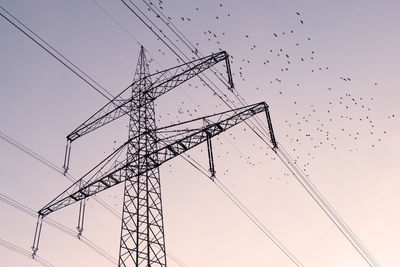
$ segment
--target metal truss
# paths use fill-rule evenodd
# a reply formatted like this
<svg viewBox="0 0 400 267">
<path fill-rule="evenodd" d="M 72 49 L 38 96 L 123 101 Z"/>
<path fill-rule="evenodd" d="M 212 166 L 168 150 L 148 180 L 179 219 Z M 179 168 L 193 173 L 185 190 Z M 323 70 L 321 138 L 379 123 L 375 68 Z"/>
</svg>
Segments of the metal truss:
<svg viewBox="0 0 400 267">
<path fill-rule="evenodd" d="M 156 128 L 154 105 L 152 100 L 157 92 L 147 89 L 151 87 L 152 81 L 143 47 L 142 46 L 134 78 L 136 86 L 132 86 L 132 101 L 130 103 L 129 139 L 131 140 L 127 145 L 126 162 L 128 165 L 124 171 L 124 194 L 119 257 L 119 261 L 118 266 L 166 266 L 166 257 L 164 232 L 161 193 L 160 176 L 158 167 L 147 170 L 146 166 L 150 164 L 149 159 L 144 156 L 151 151 L 157 150 L 157 136 L 154 132 Z M 135 159 L 144 158 L 142 161 L 138 160 L 131 162 L 127 160 L 131 158 Z M 142 174 L 137 171 L 142 169 L 146 169 Z M 157 162 L 157 156 L 153 160 Z"/>
<path fill-rule="evenodd" d="M 149 73 L 148 64 L 142 46 L 133 83 L 67 136 L 67 145 L 64 163 L 65 172 L 68 170 L 71 146 L 73 141 L 125 115 L 129 115 L 129 139 L 88 172 L 80 179 L 55 198 L 38 212 L 39 217 L 32 249 L 34 256 L 38 248 L 42 219 L 51 213 L 77 202 L 81 202 L 78 224 L 78 238 L 83 231 L 84 203 L 85 199 L 120 183 L 125 182 L 119 257 L 118 266 L 166 266 L 166 257 L 160 179 L 159 167 L 166 162 L 205 142 L 207 143 L 211 177 L 213 179 L 215 172 L 212 153 L 211 139 L 238 124 L 265 111 L 272 145 L 277 148 L 267 103 L 263 102 L 234 109 L 168 126 L 157 128 L 155 120 L 154 100 L 220 62 L 224 60 L 228 76 L 229 87 L 233 88 L 232 77 L 229 62 L 229 56 L 225 51 L 214 54 L 153 74 Z"/>
<path fill-rule="evenodd" d="M 82 136 L 95 130 L 119 118 L 124 115 L 129 114 L 132 108 L 132 105 L 144 105 L 147 103 L 136 103 L 133 101 L 134 95 L 124 99 L 124 94 L 127 93 L 130 88 L 135 91 L 138 87 L 143 86 L 143 80 L 151 79 L 153 82 L 147 83 L 142 89 L 147 96 L 145 101 L 153 101 L 174 88 L 196 76 L 220 62 L 224 61 L 227 68 L 227 71 L 229 86 L 233 88 L 232 76 L 230 70 L 229 55 L 224 51 L 223 51 L 172 68 L 149 75 L 144 76 L 135 81 L 113 99 L 68 135 L 66 139 L 71 142 Z"/>
<path fill-rule="evenodd" d="M 218 135 L 232 127 L 262 112 L 266 113 L 272 145 L 277 147 L 270 121 L 268 106 L 264 101 L 260 103 L 251 105 L 195 119 L 190 121 L 159 128 L 152 132 L 154 136 L 158 134 L 166 135 L 162 138 L 155 139 L 158 144 L 158 148 L 140 156 L 132 155 L 128 158 L 119 161 L 114 159 L 128 146 L 131 141 L 147 133 L 143 133 L 128 140 L 95 167 L 56 198 L 39 211 L 39 214 L 45 216 L 59 209 L 63 208 L 80 200 L 86 198 L 124 181 L 125 177 L 126 169 L 136 165 L 147 161 L 148 164 L 139 168 L 135 168 L 135 175 L 140 175 L 157 167 L 169 160 L 206 141 L 208 136 L 213 137 Z M 187 127 L 176 129 L 179 126 L 184 126 L 190 123 L 197 123 L 207 124 L 198 128 L 191 129 Z M 107 172 L 103 171 L 109 166 Z"/>
</svg>

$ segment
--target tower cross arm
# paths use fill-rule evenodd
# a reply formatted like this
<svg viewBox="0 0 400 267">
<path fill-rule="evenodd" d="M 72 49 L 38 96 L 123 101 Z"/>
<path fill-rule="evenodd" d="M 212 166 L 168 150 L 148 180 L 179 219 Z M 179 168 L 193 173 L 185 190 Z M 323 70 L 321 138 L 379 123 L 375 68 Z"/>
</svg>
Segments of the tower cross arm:
<svg viewBox="0 0 400 267">
<path fill-rule="evenodd" d="M 152 101 L 176 87 L 215 65 L 221 61 L 225 61 L 225 65 L 227 69 L 228 81 L 230 87 L 233 87 L 232 77 L 230 67 L 229 56 L 225 50 L 217 53 L 186 63 L 146 76 L 134 82 L 127 87 L 119 94 L 105 105 L 88 119 L 80 125 L 67 136 L 67 140 L 71 142 L 129 113 L 133 109 L 138 108 L 132 96 L 126 97 L 122 97 L 128 92 L 132 89 L 132 91 L 142 90 L 144 94 L 149 94 L 148 101 Z M 153 81 L 143 88 L 143 81 L 150 79 Z M 142 106 L 147 104 L 142 102 Z"/>
<path fill-rule="evenodd" d="M 272 127 L 272 123 L 270 123 L 269 108 L 265 102 L 254 104 L 235 109 L 200 118 L 157 129 L 158 134 L 168 133 L 170 136 L 165 137 L 158 142 L 162 144 L 158 150 L 149 155 L 149 157 L 158 157 L 159 162 L 164 162 L 187 151 L 196 146 L 208 140 L 206 138 L 211 138 L 216 136 L 238 124 L 262 112 L 265 112 L 267 116 L 270 138 L 271 143 L 273 148 L 276 148 L 277 146 Z M 186 125 L 187 124 L 195 124 L 202 121 L 206 125 L 194 129 L 192 128 L 188 128 L 173 130 L 168 129 Z"/>
<path fill-rule="evenodd" d="M 119 161 L 119 155 L 126 153 L 129 141 L 124 143 L 99 163 L 73 184 L 56 197 L 40 210 L 38 212 L 39 215 L 43 217 L 55 211 L 70 205 L 81 200 L 91 196 L 112 186 L 120 183 L 125 175 L 127 166 L 130 159 L 124 158 Z"/>
<path fill-rule="evenodd" d="M 231 110 L 173 125 L 160 128 L 150 133 L 143 133 L 152 137 L 157 144 L 157 148 L 145 154 L 125 159 L 118 161 L 117 158 L 126 147 L 131 142 L 140 137 L 135 136 L 122 145 L 85 175 L 39 211 L 38 213 L 43 217 L 55 211 L 98 193 L 125 181 L 126 177 L 131 177 L 128 179 L 136 179 L 145 173 L 153 169 L 158 167 L 167 161 L 185 152 L 206 141 L 207 138 L 214 137 L 240 123 L 262 112 L 268 112 L 268 105 L 264 102 L 259 103 Z M 197 124 L 207 122 L 205 125 L 199 127 L 191 128 L 176 129 L 174 128 Z M 142 164 L 142 162 L 147 162 L 147 164 Z M 107 167 L 109 171 L 104 171 Z M 274 147 L 277 143 L 273 143 Z"/>
</svg>

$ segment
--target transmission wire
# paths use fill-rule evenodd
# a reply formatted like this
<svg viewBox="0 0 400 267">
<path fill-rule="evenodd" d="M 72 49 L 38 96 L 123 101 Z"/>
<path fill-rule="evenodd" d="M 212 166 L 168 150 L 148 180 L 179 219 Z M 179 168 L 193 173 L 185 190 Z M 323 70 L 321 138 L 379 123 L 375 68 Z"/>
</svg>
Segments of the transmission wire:
<svg viewBox="0 0 400 267">
<path fill-rule="evenodd" d="M 83 78 L 83 77 L 78 74 L 68 66 L 65 64 L 63 64 L 67 67 L 81 78 L 85 80 L 86 83 L 90 83 L 88 81 Z M 32 38 L 30 38 L 38 44 L 44 49 L 48 52 L 54 57 L 56 56 L 48 50 L 37 42 Z M 29 37 L 31 37 L 28 34 L 16 25 L 10 21 L 8 22 L 10 22 L 19 29 L 25 34 Z M 53 50 L 57 51 L 57 52 L 60 56 L 60 52 L 59 54 L 58 51 L 53 48 Z M 103 88 L 105 91 L 111 95 L 108 91 Z M 76 67 L 75 65 L 74 65 L 68 60 L 72 65 Z M 37 35 L 35 34 L 31 31 L 36 37 Z M 65 57 L 61 55 L 64 59 L 66 59 Z M 94 88 L 96 88 L 93 85 L 91 86 Z M 39 37 L 41 41 L 43 39 Z M 61 63 L 63 61 L 61 61 L 57 58 Z M 104 96 L 107 98 L 106 96 L 102 94 Z M 99 85 L 98 83 L 95 84 Z M 91 79 L 92 81 L 94 80 L 92 79 Z M 100 90 L 99 93 L 101 93 Z M 8 20 L 7 17 L 6 19 Z M 24 26 L 26 27 L 25 24 Z M 51 45 L 50 47 L 52 48 Z M 182 58 L 181 59 L 182 61 Z M 215 94 L 215 91 L 214 92 Z"/>
<path fill-rule="evenodd" d="M 0 201 L 9 205 L 32 217 L 37 218 L 36 212 L 32 209 L 23 204 L 22 204 L 15 200 L 9 197 L 2 193 L 0 193 Z M 112 256 L 102 249 L 97 245 L 85 237 L 81 236 L 82 242 L 109 261 L 114 264 L 118 263 Z M 73 237 L 76 237 L 75 231 L 61 224 L 54 220 L 50 219 L 46 217 L 42 220 L 46 223 L 60 231 Z M 29 251 L 29 256 L 33 255 Z M 38 256 L 36 254 L 35 258 Z"/>
<path fill-rule="evenodd" d="M 1 6 L 0 5 L 0 9 L 7 13 L 10 17 L 20 24 L 19 26 L 9 18 L 0 11 L 0 15 L 30 39 L 38 45 L 48 53 L 54 58 L 67 68 L 80 78 L 87 84 L 103 96 L 109 100 L 113 99 L 109 97 L 112 95 L 95 81 L 91 78 L 81 69 L 74 64 L 61 53 L 34 32 L 17 18 L 8 11 Z M 73 66 L 73 67 L 70 66 L 65 62 L 58 57 L 59 56 Z M 102 91 L 92 84 L 91 82 L 95 83 L 99 87 L 103 90 Z M 44 45 L 34 38 L 35 37 L 45 44 Z M 32 35 L 28 34 L 29 31 Z M 105 93 L 101 92 L 104 91 Z"/>
<path fill-rule="evenodd" d="M 149 1 L 151 4 L 147 4 L 146 0 L 142 0 L 156 16 L 160 18 L 163 23 L 187 46 L 192 53 L 196 55 L 197 58 L 200 58 L 200 56 L 204 56 L 184 34 L 176 27 L 172 21 L 166 22 L 167 18 L 165 14 L 159 9 Z M 226 86 L 228 85 L 224 82 L 227 82 L 226 78 L 213 67 L 212 66 L 213 74 Z M 234 86 L 231 90 L 234 90 L 237 95 L 233 94 L 237 99 L 242 106 L 248 105 L 242 96 L 241 96 Z M 213 82 L 209 80 L 206 75 L 207 80 L 223 95 L 224 95 L 231 104 L 236 108 L 238 107 L 230 100 Z M 254 118 L 258 123 L 260 127 L 268 133 L 268 130 L 264 124 L 261 124 L 258 118 Z M 158 13 L 154 10 L 152 6 L 157 9 Z M 192 48 L 193 48 L 199 53 L 195 53 Z M 184 54 L 179 48 L 178 51 Z M 217 93 L 211 88 L 209 88 L 215 93 Z M 227 105 L 229 108 L 233 108 L 231 106 Z M 146 19 L 150 20 L 147 16 Z M 188 42 L 192 47 L 187 44 Z M 221 75 L 217 75 L 217 73 L 220 74 Z M 170 25 L 172 25 L 172 29 Z M 184 57 L 188 58 L 187 56 Z"/>
<path fill-rule="evenodd" d="M 339 222 L 335 222 L 333 218 L 330 215 L 329 217 L 339 229 L 345 236 L 346 238 L 353 246 L 359 253 L 368 263 L 369 265 L 374 266 L 378 266 L 376 262 L 374 261 L 376 261 L 372 255 L 365 247 L 358 238 L 352 231 L 342 220 L 336 213 L 335 210 L 332 215 Z M 323 204 L 324 202 L 326 206 L 331 207 L 331 206 L 324 198 L 318 197 L 318 198 Z M 180 36 L 172 29 L 169 27 L 168 23 L 166 23 L 162 18 L 162 20 L 181 40 L 184 43 L 188 46 L 186 42 L 184 42 Z M 158 15 L 154 10 L 145 0 L 143 0 L 149 7 L 154 13 Z M 235 95 L 239 100 L 241 102 L 239 98 L 238 97 L 239 95 L 242 99 L 246 103 L 243 97 L 241 97 L 239 93 L 235 90 L 236 91 L 238 96 Z M 262 139 L 263 139 L 251 126 L 250 128 Z M 338 223 L 344 228 L 345 234 L 343 231 L 337 224 Z M 147 19 L 151 21 L 143 12 L 141 12 Z M 143 21 L 135 12 L 133 13 Z M 169 38 L 164 35 L 166 34 L 163 35 L 172 43 Z M 178 47 L 178 51 L 180 51 L 183 55 L 183 53 Z M 257 126 L 254 127 L 261 132 L 262 131 L 257 128 Z M 171 50 L 176 54 L 177 55 L 176 51 Z M 374 264 L 376 265 L 371 265 L 370 261 Z M 134 6 L 138 9 L 139 9 L 135 4 Z M 157 28 L 161 33 L 162 31 L 158 28 Z M 170 45 L 167 47 L 171 49 Z M 317 201 L 314 197 L 313 200 Z M 149 27 L 146 23 L 144 24 Z M 132 1 L 128 0 L 132 3 L 133 5 Z M 216 92 L 212 89 L 214 93 Z M 347 236 L 350 235 L 350 238 Z M 164 43 L 166 42 L 162 40 Z M 227 104 L 225 101 L 223 102 Z M 182 57 L 177 56 L 180 58 Z M 325 209 L 324 212 L 326 213 Z M 154 23 L 153 24 L 155 27 Z"/>
<path fill-rule="evenodd" d="M 125 32 L 137 42 L 141 45 L 124 27 L 119 23 L 118 22 L 114 17 L 102 7 L 100 6 L 99 5 L 95 0 L 90 0 L 96 3 L 95 4 L 101 8 L 106 14 L 108 16 L 119 26 L 121 27 L 124 32 Z M 159 65 L 160 65 L 157 60 L 153 58 L 158 64 Z M 194 102 L 191 98 L 187 95 L 190 99 L 193 103 Z M 242 101 L 238 98 L 240 102 L 244 105 Z M 177 30 L 179 32 L 180 32 L 179 29 L 178 29 L 174 26 Z M 202 55 L 200 51 L 199 50 L 199 54 Z M 162 15 L 165 17 L 165 16 L 163 13 Z M 261 126 L 264 126 L 262 123 Z M 235 146 L 237 148 L 234 144 L 231 145 Z M 206 173 L 205 175 L 207 175 Z M 314 234 L 316 234 L 315 232 Z M 189 42 L 190 44 L 190 41 Z M 215 72 L 214 73 L 215 75 Z M 236 89 L 235 90 L 236 92 Z M 200 109 L 201 111 L 201 108 Z"/>
<path fill-rule="evenodd" d="M 35 159 L 39 162 L 43 164 L 62 175 L 68 179 L 72 182 L 76 182 L 78 180 L 72 176 L 68 173 L 64 174 L 64 170 L 48 160 L 42 156 L 41 156 L 16 140 L 0 131 L 0 138 L 21 151 Z M 120 214 L 113 208 L 98 196 L 95 195 L 91 197 L 107 210 L 111 213 L 119 220 L 121 219 Z M 179 258 L 167 250 L 167 256 L 169 257 L 180 266 L 188 266 L 183 262 Z M 93 245 L 93 244 L 83 236 L 81 236 L 83 242 L 89 243 L 88 246 Z M 72 233 L 66 233 L 75 236 L 72 230 Z M 32 211 L 35 214 L 34 217 L 36 216 L 36 212 Z M 44 220 L 48 219 L 48 217 L 45 217 Z M 95 246 L 100 249 L 97 245 Z"/>
<path fill-rule="evenodd" d="M 30 251 L 28 251 L 12 243 L 0 238 L 0 246 L 6 248 L 26 257 L 31 258 L 31 254 Z M 39 264 L 45 267 L 54 267 L 54 265 L 53 265 L 46 260 L 41 257 L 37 256 L 32 260 L 34 260 Z"/>
<path fill-rule="evenodd" d="M 1 14 L 2 16 L 16 27 L 26 35 L 29 37 L 44 49 L 61 62 L 57 57 L 36 41 L 29 36 L 28 34 L 15 24 L 7 18 L 2 14 Z M 68 66 L 63 64 L 77 75 L 83 79 L 87 83 L 88 83 L 87 80 L 86 80 L 73 70 Z M 259 137 L 263 139 L 261 136 L 259 136 L 252 127 L 250 127 Z M 95 91 L 97 91 L 107 98 L 109 98 L 108 97 L 104 95 L 104 94 L 97 90 Z M 227 104 L 222 98 L 223 97 L 219 96 L 224 103 Z M 172 51 L 174 50 L 169 46 L 163 41 Z M 131 11 L 135 13 L 131 8 L 127 6 Z M 365 248 L 362 243 L 361 242 L 361 246 L 364 248 Z M 143 20 L 139 17 L 142 21 L 142 22 L 146 24 Z M 127 4 L 122 0 L 124 2 L 125 6 Z M 2 9 L 4 10 L 5 9 L 1 7 L 1 9 Z M 158 36 L 154 31 L 153 32 Z M 132 1 L 130 1 L 133 5 Z M 178 54 L 177 56 L 180 58 Z M 134 15 L 138 16 L 137 14 Z M 152 27 L 147 26 L 150 28 Z M 158 37 L 161 39 L 163 38 Z M 244 100 L 243 96 L 242 99 Z M 358 240 L 357 236 L 356 239 Z M 7 10 L 6 12 L 8 13 Z M 182 53 L 181 50 L 180 52 Z M 208 86 L 210 87 L 209 84 Z M 257 127 L 256 128 L 259 130 Z M 218 95 L 217 93 L 216 95 Z M 237 95 L 236 97 L 238 97 Z M 214 92 L 215 94 L 215 91 Z"/>
<path fill-rule="evenodd" d="M 299 260 L 280 242 L 278 238 L 273 235 L 267 228 L 237 197 L 218 179 L 214 176 L 214 183 L 237 207 L 258 227 L 278 248 L 297 266 L 303 266 Z M 210 176 L 205 168 L 199 163 L 188 155 L 188 159 L 180 153 L 181 158 L 182 158 L 191 165 L 208 178 L 210 178 Z"/>
<path fill-rule="evenodd" d="M 370 266 L 379 266 L 376 260 L 365 247 L 361 242 L 339 216 L 330 204 L 314 186 L 311 182 L 307 177 L 300 173 L 299 169 L 295 166 L 286 154 L 279 148 L 276 153 L 278 157 L 293 175 L 299 182 L 302 186 L 329 218 L 349 242 L 364 259 Z M 278 154 L 279 151 L 282 154 Z"/>
<path fill-rule="evenodd" d="M 322 200 L 326 202 L 327 205 L 332 212 L 336 219 L 344 226 L 344 230 L 350 234 L 348 235 L 352 235 L 352 239 L 353 237 L 363 249 L 366 254 L 368 254 L 372 261 L 378 262 L 362 243 L 354 233 L 347 225 L 337 212 L 335 210 L 329 202 L 323 196 L 312 182 L 312 181 L 308 179 L 306 174 L 299 167 L 293 159 L 284 148 L 284 147 L 280 146 L 283 151 L 288 161 L 288 163 L 294 167 L 300 175 L 306 179 L 311 186 L 320 196 Z"/>
<path fill-rule="evenodd" d="M 0 12 L 0 15 L 4 18 L 19 30 L 52 56 L 80 78 L 107 99 L 111 101 L 113 95 L 78 67 L 69 60 L 62 54 L 49 44 L 42 38 L 35 33 L 28 27 L 9 12 L 0 6 L 0 8 L 25 28 L 27 32 Z M 56 165 L 52 164 L 47 160 L 40 159 L 37 154 L 23 146 L 15 146 L 24 152 L 29 154 L 36 159 L 59 173 L 61 171 Z M 180 259 L 171 253 L 167 251 L 167 256 L 172 256 L 171 259 L 176 262 L 182 266 L 181 259 L 179 263 L 176 259 Z M 111 211 L 115 215 L 117 215 L 105 202 L 99 199 L 100 204 L 104 206 L 107 210 Z M 27 31 L 28 31 L 48 46 L 48 49 L 42 44 L 30 35 Z M 89 81 L 91 81 L 98 86 L 104 90 L 109 96 L 107 96 L 103 93 L 96 87 Z M 1 133 L 0 137 L 4 140 L 11 144 L 13 143 L 4 138 L 5 134 Z M 77 69 L 77 71 L 72 68 L 62 60 L 63 59 L 65 60 Z M 69 174 L 68 178 L 72 178 Z M 62 58 L 60 59 L 56 54 Z M 81 72 L 81 75 L 77 72 Z"/>
</svg>

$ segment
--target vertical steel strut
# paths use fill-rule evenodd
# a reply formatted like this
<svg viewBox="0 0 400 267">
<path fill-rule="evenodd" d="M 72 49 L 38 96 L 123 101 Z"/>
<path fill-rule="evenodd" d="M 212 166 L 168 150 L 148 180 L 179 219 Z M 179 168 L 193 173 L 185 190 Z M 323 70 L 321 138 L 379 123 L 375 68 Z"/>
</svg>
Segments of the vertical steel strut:
<svg viewBox="0 0 400 267">
<path fill-rule="evenodd" d="M 275 153 L 278 148 L 278 144 L 275 138 L 273 127 L 268 105 L 266 103 L 265 106 L 265 110 L 268 126 L 271 142 L 273 146 L 272 148 Z"/>
<path fill-rule="evenodd" d="M 64 159 L 63 170 L 64 168 L 64 174 L 65 176 L 69 168 L 69 164 L 71 151 L 71 142 L 68 138 L 67 140 L 66 149 Z"/>
<path fill-rule="evenodd" d="M 215 171 L 213 155 L 212 147 L 211 134 L 208 132 L 206 133 L 207 137 L 207 147 L 208 151 L 209 165 L 209 170 L 211 174 L 210 178 L 214 181 L 216 171 Z"/>
<path fill-rule="evenodd" d="M 82 231 L 83 233 L 84 227 L 83 229 L 84 218 L 86 203 L 86 199 L 84 199 L 80 201 L 79 215 L 78 218 L 78 224 L 77 228 L 78 232 L 77 236 L 79 240 L 82 235 Z"/>
<path fill-rule="evenodd" d="M 41 231 L 42 225 L 43 216 L 39 214 L 35 230 L 35 233 L 32 247 L 31 248 L 33 252 L 32 254 L 32 258 L 34 258 L 38 250 L 40 238 Z"/>
</svg>

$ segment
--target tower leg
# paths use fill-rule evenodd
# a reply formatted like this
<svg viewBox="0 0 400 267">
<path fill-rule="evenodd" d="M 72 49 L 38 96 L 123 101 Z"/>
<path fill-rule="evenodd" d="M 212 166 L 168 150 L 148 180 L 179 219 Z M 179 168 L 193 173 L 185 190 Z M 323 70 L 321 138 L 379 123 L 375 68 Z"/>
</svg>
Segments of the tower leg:
<svg viewBox="0 0 400 267">
<path fill-rule="evenodd" d="M 164 234 L 162 206 L 158 167 L 156 169 L 138 177 L 137 176 L 125 181 L 123 212 L 120 247 L 119 266 L 147 266 L 166 267 L 166 256 Z"/>
</svg>

